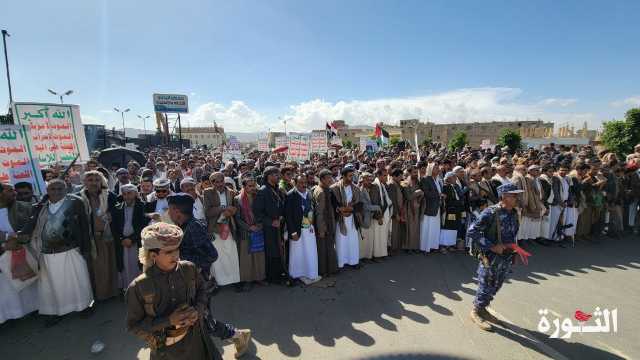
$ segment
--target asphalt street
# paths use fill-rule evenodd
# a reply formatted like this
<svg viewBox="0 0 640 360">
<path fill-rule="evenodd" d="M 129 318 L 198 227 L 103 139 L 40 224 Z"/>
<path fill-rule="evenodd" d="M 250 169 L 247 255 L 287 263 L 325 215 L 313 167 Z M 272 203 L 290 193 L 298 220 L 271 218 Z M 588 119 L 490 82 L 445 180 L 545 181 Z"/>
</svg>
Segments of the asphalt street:
<svg viewBox="0 0 640 360">
<path fill-rule="evenodd" d="M 218 319 L 253 330 L 253 343 L 245 359 L 421 359 L 425 358 L 444 359 L 640 359 L 640 344 L 637 340 L 640 327 L 640 237 L 630 235 L 621 240 L 605 239 L 598 243 L 578 243 L 575 248 L 533 246 L 529 249 L 533 254 L 527 266 L 518 264 L 491 306 L 491 310 L 506 323 L 491 333 L 481 331 L 468 318 L 476 285 L 474 277 L 477 262 L 463 253 L 419 255 L 398 255 L 379 264 L 366 265 L 361 270 L 345 270 L 335 277 L 335 287 L 256 287 L 249 293 L 237 293 L 230 289 L 222 289 L 212 300 L 212 308 Z M 98 304 L 97 312 L 88 320 L 77 315 L 69 316 L 52 328 L 45 328 L 41 319 L 35 316 L 0 325 L 0 359 L 102 359 L 107 360 L 148 359 L 149 351 L 142 342 L 124 331 L 124 304 L 120 299 Z M 568 318 L 578 324 L 573 314 L 578 310 L 592 315 L 596 307 L 610 310 L 617 309 L 617 332 L 572 333 L 570 338 L 549 339 L 552 330 L 545 333 L 538 331 L 539 309 L 546 309 L 549 321 Z M 225 359 L 234 359 L 232 344 L 220 344 Z M 98 355 L 91 354 L 90 347 L 97 339 L 106 345 Z"/>
</svg>

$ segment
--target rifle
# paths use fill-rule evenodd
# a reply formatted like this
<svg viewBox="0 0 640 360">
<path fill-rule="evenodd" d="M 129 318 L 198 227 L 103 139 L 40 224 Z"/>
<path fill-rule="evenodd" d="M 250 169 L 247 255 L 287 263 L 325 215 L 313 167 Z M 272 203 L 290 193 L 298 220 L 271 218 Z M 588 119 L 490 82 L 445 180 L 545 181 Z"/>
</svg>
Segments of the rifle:
<svg viewBox="0 0 640 360">
<path fill-rule="evenodd" d="M 73 166 L 74 166 L 80 155 L 79 153 L 77 154 L 73 160 L 67 167 L 63 173 L 58 177 L 63 180 L 64 180 L 70 171 Z"/>
</svg>

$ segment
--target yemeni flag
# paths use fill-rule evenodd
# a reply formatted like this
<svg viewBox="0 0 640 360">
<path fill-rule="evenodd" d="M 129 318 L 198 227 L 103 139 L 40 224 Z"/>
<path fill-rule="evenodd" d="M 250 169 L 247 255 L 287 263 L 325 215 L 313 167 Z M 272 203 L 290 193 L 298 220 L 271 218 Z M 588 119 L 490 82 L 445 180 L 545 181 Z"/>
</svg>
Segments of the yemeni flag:
<svg viewBox="0 0 640 360">
<path fill-rule="evenodd" d="M 378 123 L 375 128 L 375 132 L 374 134 L 377 139 L 378 145 L 381 146 L 389 143 L 389 134 L 386 130 L 382 128 L 382 126 Z"/>
<path fill-rule="evenodd" d="M 326 125 L 327 139 L 329 140 L 338 135 L 338 131 L 333 121 L 330 125 L 327 121 Z"/>
</svg>

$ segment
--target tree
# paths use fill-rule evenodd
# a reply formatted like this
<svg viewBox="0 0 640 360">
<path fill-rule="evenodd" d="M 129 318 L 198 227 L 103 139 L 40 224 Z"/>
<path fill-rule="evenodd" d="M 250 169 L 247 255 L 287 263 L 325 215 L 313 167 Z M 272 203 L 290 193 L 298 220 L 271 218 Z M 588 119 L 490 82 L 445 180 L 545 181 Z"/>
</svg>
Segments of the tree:
<svg viewBox="0 0 640 360">
<path fill-rule="evenodd" d="M 615 120 L 604 123 L 604 130 L 601 136 L 601 140 L 607 150 L 613 151 L 624 159 L 627 155 L 633 151 L 633 147 L 640 142 L 640 108 L 632 108 L 625 113 L 625 120 Z"/>
<path fill-rule="evenodd" d="M 497 140 L 497 144 L 501 147 L 508 146 L 511 151 L 517 150 L 521 148 L 521 142 L 522 138 L 518 132 L 514 130 L 510 129 L 503 129 L 500 134 Z"/>
<path fill-rule="evenodd" d="M 626 121 L 620 120 L 616 120 L 603 123 L 604 130 L 601 136 L 601 140 L 605 146 L 607 150 L 614 152 L 624 159 L 626 155 L 632 152 L 634 143 Z"/>
<path fill-rule="evenodd" d="M 343 145 L 346 149 L 351 149 L 353 148 L 353 144 L 351 140 L 346 139 L 342 141 Z"/>
<path fill-rule="evenodd" d="M 453 136 L 449 142 L 448 148 L 452 151 L 456 151 L 461 149 L 465 147 L 464 146 L 468 144 L 467 134 L 466 133 L 462 131 L 457 131 Z"/>
<path fill-rule="evenodd" d="M 424 147 L 429 147 L 431 144 L 432 143 L 432 139 L 429 137 L 422 141 L 422 143 L 420 145 Z"/>
<path fill-rule="evenodd" d="M 640 108 L 632 108 L 626 112 L 625 117 L 626 123 L 628 124 L 630 132 L 632 137 L 633 145 L 640 143 Z"/>
</svg>

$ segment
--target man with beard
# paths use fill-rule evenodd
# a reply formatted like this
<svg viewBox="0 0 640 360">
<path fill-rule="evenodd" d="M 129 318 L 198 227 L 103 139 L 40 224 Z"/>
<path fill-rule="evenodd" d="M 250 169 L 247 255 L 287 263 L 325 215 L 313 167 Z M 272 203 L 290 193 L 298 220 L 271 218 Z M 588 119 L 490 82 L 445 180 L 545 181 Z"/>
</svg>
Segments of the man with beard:
<svg viewBox="0 0 640 360">
<path fill-rule="evenodd" d="M 140 183 L 138 187 L 140 200 L 145 204 L 146 204 L 148 200 L 148 196 L 153 192 L 153 179 L 150 177 L 145 177 L 147 178 L 142 177 Z"/>
<path fill-rule="evenodd" d="M 400 250 L 402 242 L 406 234 L 405 200 L 402 190 L 401 181 L 402 183 L 402 169 L 396 168 L 391 170 L 391 181 L 388 183 L 387 188 L 392 205 L 392 212 L 391 237 L 390 246 L 392 254 L 396 254 Z"/>
<path fill-rule="evenodd" d="M 263 175 L 264 184 L 259 189 L 255 200 L 253 204 L 253 211 L 256 223 L 261 224 L 264 232 L 265 253 L 266 261 L 266 277 L 268 282 L 273 283 L 286 283 L 285 265 L 285 257 L 284 244 L 282 243 L 281 224 L 284 208 L 285 195 L 278 189 L 278 183 L 280 172 L 277 167 L 271 166 L 265 169 Z"/>
<path fill-rule="evenodd" d="M 88 211 L 91 227 L 91 236 L 94 242 L 96 250 L 96 256 L 93 260 L 91 268 L 94 291 L 96 300 L 105 300 L 118 295 L 118 273 L 116 263 L 115 244 L 114 246 L 112 215 L 117 201 L 116 195 L 109 191 L 106 179 L 99 171 L 90 171 L 85 174 L 84 183 L 84 187 L 79 194 L 83 200 Z"/>
<path fill-rule="evenodd" d="M 54 316 L 46 320 L 46 325 L 52 325 L 61 320 L 61 316 L 74 311 L 81 311 L 89 307 L 93 302 L 93 294 L 87 263 L 97 256 L 95 245 L 92 245 L 91 226 L 85 205 L 80 197 L 70 194 L 66 194 L 66 183 L 61 179 L 54 179 L 47 183 L 47 197 L 35 206 L 32 217 L 22 230 L 18 234 L 18 239 L 22 242 L 30 241 L 33 248 L 41 253 L 39 260 L 38 301 L 40 314 Z"/>
<path fill-rule="evenodd" d="M 376 178 L 372 184 L 373 191 L 370 192 L 372 203 L 380 206 L 380 213 L 374 213 L 374 218 L 372 226 L 374 234 L 373 253 L 374 260 L 388 256 L 389 227 L 391 222 L 392 202 L 387 189 L 387 170 L 383 168 L 377 168 L 374 174 Z M 380 160 L 376 164 L 377 167 Z"/>
<path fill-rule="evenodd" d="M 307 285 L 311 284 L 319 280 L 316 239 L 312 223 L 313 217 L 313 206 L 311 195 L 307 190 L 306 185 L 306 176 L 302 175 L 298 175 L 295 179 L 295 187 L 286 195 L 285 210 L 286 226 L 288 234 L 289 248 L 289 275 L 295 279 L 299 279 Z"/>
<path fill-rule="evenodd" d="M 123 168 L 119 168 L 115 173 L 116 179 L 117 177 L 117 182 L 115 183 L 113 192 L 117 195 L 121 195 L 121 189 L 120 191 L 121 186 L 125 185 L 130 183 L 130 176 L 128 170 Z"/>
<path fill-rule="evenodd" d="M 374 223 L 378 223 L 378 221 L 382 216 L 381 211 L 379 190 L 377 186 L 373 185 L 373 175 L 368 172 L 363 172 L 361 175 L 360 188 L 362 197 L 363 211 L 361 229 L 362 240 L 360 243 L 360 258 L 377 262 L 374 258 L 374 253 L 375 231 Z"/>
<path fill-rule="evenodd" d="M 315 188 L 313 192 L 314 210 L 314 227 L 316 231 L 316 239 L 318 251 L 318 271 L 321 276 L 327 276 L 336 273 L 338 268 L 337 263 L 337 257 L 335 247 L 335 231 L 336 227 L 334 201 L 330 187 L 333 183 L 333 176 L 330 170 L 324 169 L 318 173 L 320 183 Z"/>
<path fill-rule="evenodd" d="M 419 171 L 415 166 L 411 166 L 408 168 L 409 174 L 409 178 L 401 184 L 403 194 L 406 200 L 405 203 L 405 213 L 407 218 L 406 227 L 406 234 L 401 245 L 406 252 L 417 253 L 420 247 L 420 227 L 422 215 L 424 211 L 423 206 L 423 201 L 424 193 L 419 187 Z"/>
<path fill-rule="evenodd" d="M 236 229 L 234 216 L 238 209 L 232 205 L 236 193 L 225 186 L 225 178 L 224 174 L 220 172 L 215 172 L 210 177 L 213 187 L 204 191 L 204 208 L 208 223 L 208 230 L 210 235 L 213 235 L 214 240 L 213 244 L 217 251 L 219 256 L 217 261 L 213 263 L 212 274 L 215 278 L 217 283 L 221 286 L 240 282 L 238 251 L 236 242 L 234 238 L 235 230 Z"/>
<path fill-rule="evenodd" d="M 342 169 L 340 181 L 331 186 L 331 189 L 336 202 L 337 222 L 336 227 L 336 249 L 338 261 L 338 267 L 342 268 L 345 264 L 358 268 L 360 267 L 359 260 L 359 234 L 358 229 L 360 225 L 360 219 L 355 218 L 361 213 L 362 207 L 360 190 L 352 183 L 355 168 L 349 164 Z"/>
<path fill-rule="evenodd" d="M 241 291 L 249 291 L 252 287 L 253 282 L 263 283 L 265 276 L 264 234 L 262 230 L 262 224 L 257 224 L 253 213 L 252 206 L 255 201 L 257 190 L 257 184 L 254 178 L 245 173 L 245 177 L 241 179 L 242 188 L 239 195 L 234 198 L 234 205 L 238 210 L 235 215 L 235 219 L 238 229 L 238 248 L 240 275 L 240 279 L 242 286 Z"/>
<path fill-rule="evenodd" d="M 19 182 L 15 184 L 16 200 L 21 202 L 25 202 L 29 204 L 34 204 L 38 202 L 38 198 L 34 194 L 33 185 L 29 182 Z"/>
<path fill-rule="evenodd" d="M 122 196 L 122 202 L 116 205 L 113 214 L 113 219 L 114 241 L 118 274 L 119 288 L 125 290 L 128 286 L 140 273 L 138 262 L 138 250 L 141 245 L 140 234 L 143 228 L 147 225 L 149 221 L 144 212 L 144 204 L 138 197 L 137 188 L 132 184 L 121 185 L 120 189 Z"/>
<path fill-rule="evenodd" d="M 147 213 L 151 213 L 154 221 L 157 222 L 161 221 L 164 222 L 171 223 L 170 217 L 168 215 L 168 196 L 173 194 L 170 188 L 170 181 L 167 179 L 158 179 L 154 181 L 153 180 L 154 192 L 148 195 L 145 209 Z"/>
<path fill-rule="evenodd" d="M 181 191 L 189 195 L 194 199 L 193 210 L 193 216 L 198 220 L 206 220 L 206 217 L 204 213 L 204 207 L 202 199 L 200 195 L 196 191 L 196 181 L 190 177 L 186 177 L 181 181 L 180 186 Z"/>
<path fill-rule="evenodd" d="M 5 251 L 26 251 L 22 249 L 24 244 L 19 244 L 16 234 L 27 222 L 31 215 L 31 206 L 29 202 L 16 201 L 17 197 L 13 186 L 8 183 L 0 183 L 0 255 Z M 33 311 L 37 310 L 37 282 L 34 282 L 18 292 L 9 279 L 16 275 L 12 274 L 0 274 L 0 324 L 9 319 L 15 319 L 20 318 Z M 36 275 L 32 272 L 23 274 L 18 277 L 24 276 L 24 281 Z"/>
</svg>

